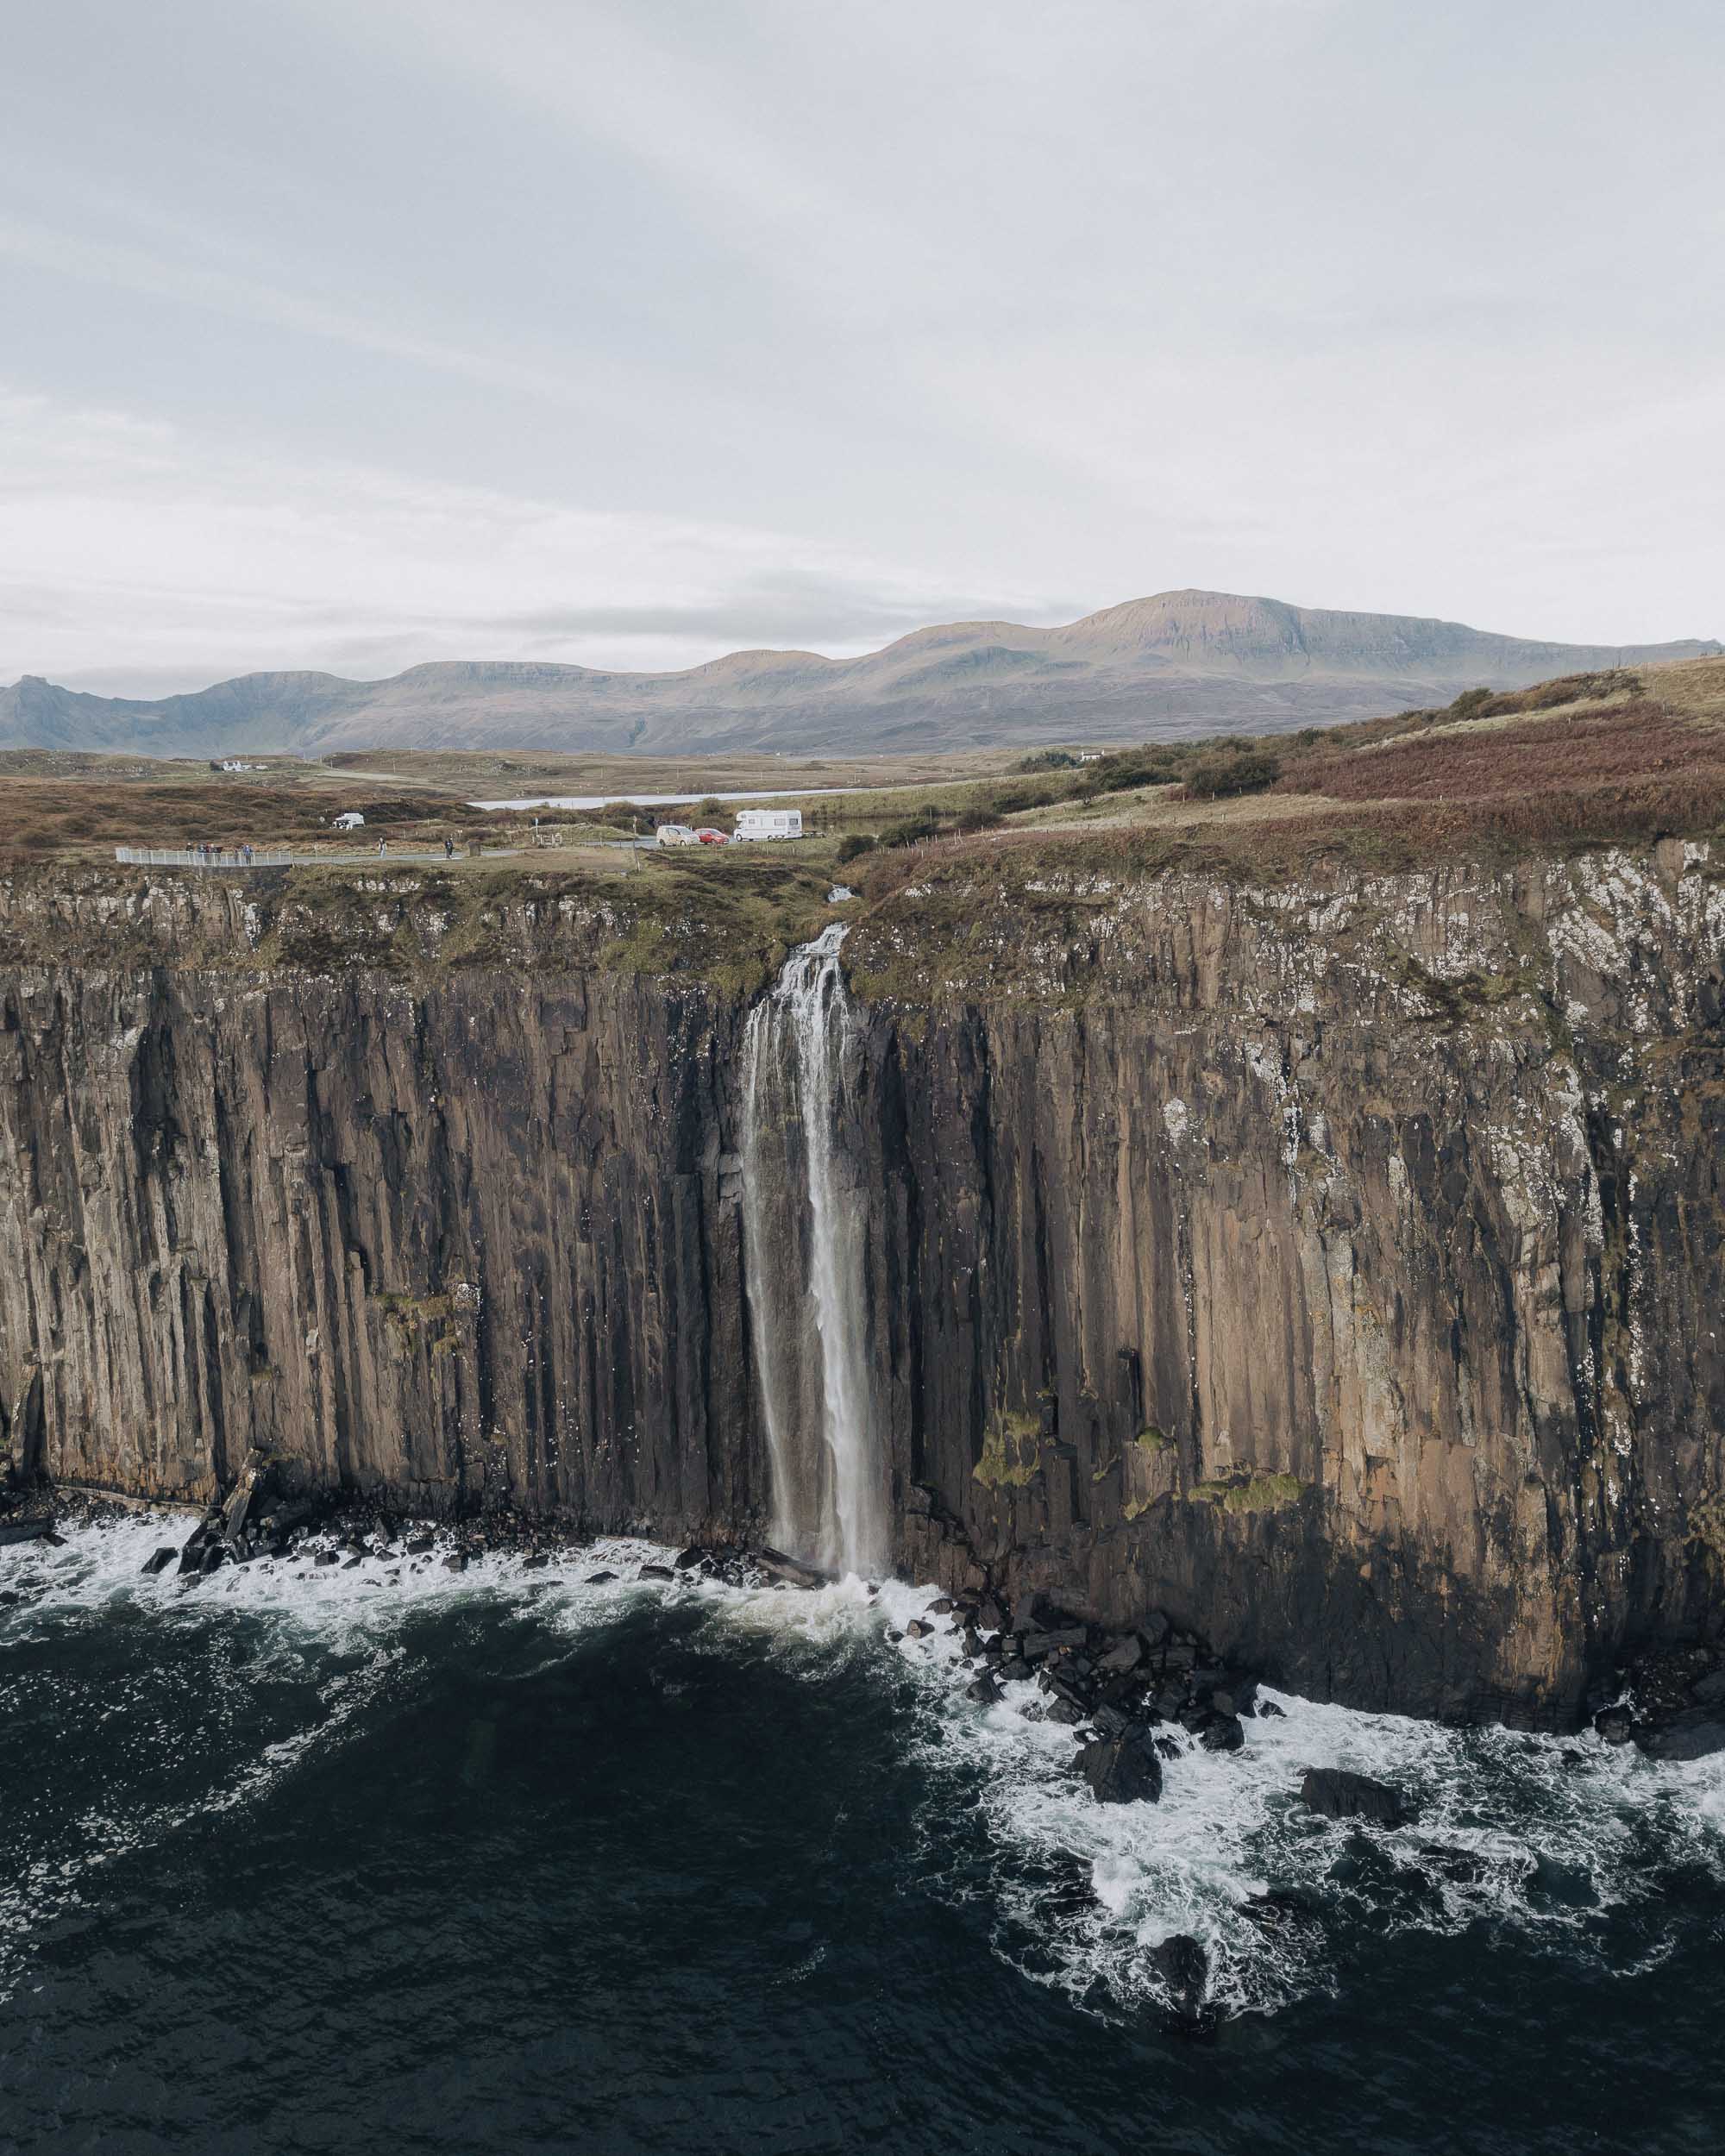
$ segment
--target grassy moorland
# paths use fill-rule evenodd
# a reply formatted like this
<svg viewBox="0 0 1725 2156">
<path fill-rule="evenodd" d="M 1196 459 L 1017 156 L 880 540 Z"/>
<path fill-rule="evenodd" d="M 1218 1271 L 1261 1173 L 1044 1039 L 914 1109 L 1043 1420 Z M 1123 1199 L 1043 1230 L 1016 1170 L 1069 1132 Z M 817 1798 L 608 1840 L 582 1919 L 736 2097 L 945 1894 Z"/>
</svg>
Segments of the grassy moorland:
<svg viewBox="0 0 1725 2156">
<path fill-rule="evenodd" d="M 546 899 L 594 924 L 585 956 L 630 971 L 697 975 L 733 989 L 753 984 L 826 917 L 828 887 L 841 880 L 857 893 L 852 918 L 900 923 L 914 916 L 937 940 L 984 907 L 1036 906 L 1050 887 L 1177 869 L 1262 884 L 1346 865 L 1389 871 L 1466 856 L 1495 861 L 1677 837 L 1725 837 L 1725 658 L 1577 676 L 1505 694 L 1471 691 L 1446 707 L 1272 736 L 1148 744 L 1096 756 L 1072 749 L 793 767 L 818 784 L 854 789 L 802 797 L 808 837 L 794 846 L 638 851 L 627 842 L 663 814 L 619 802 L 576 816 L 474 810 L 468 785 L 596 793 L 619 778 L 633 791 L 677 791 L 665 770 L 612 760 L 405 757 L 315 764 L 280 758 L 243 774 L 124 758 L 0 757 L 0 872 L 25 876 L 79 864 L 116 875 L 114 846 L 238 842 L 292 848 L 302 864 L 267 880 L 282 923 L 260 956 L 415 963 L 411 937 L 381 946 L 347 929 L 356 877 L 375 890 L 375 839 L 389 838 L 392 885 L 454 924 L 438 948 L 442 962 L 508 962 L 524 955 L 506 924 L 510 897 Z M 789 778 L 787 758 L 731 758 L 715 766 L 678 766 L 681 782 L 723 791 Z M 732 808 L 709 799 L 680 817 L 729 826 Z M 357 839 L 334 833 L 329 819 L 348 807 L 367 818 Z"/>
</svg>

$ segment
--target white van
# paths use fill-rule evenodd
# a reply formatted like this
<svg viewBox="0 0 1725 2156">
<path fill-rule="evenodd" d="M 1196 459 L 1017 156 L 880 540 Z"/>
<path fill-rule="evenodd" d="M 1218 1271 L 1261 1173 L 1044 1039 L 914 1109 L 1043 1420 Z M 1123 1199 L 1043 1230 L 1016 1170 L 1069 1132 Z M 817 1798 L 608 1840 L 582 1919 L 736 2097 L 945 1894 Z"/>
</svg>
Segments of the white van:
<svg viewBox="0 0 1725 2156">
<path fill-rule="evenodd" d="M 335 829 L 350 830 L 363 827 L 365 821 L 364 814 L 356 810 L 338 814 L 333 820 Z"/>
<path fill-rule="evenodd" d="M 734 837 L 737 841 L 800 838 L 803 834 L 802 814 L 800 810 L 760 809 L 743 809 L 735 818 Z"/>
<path fill-rule="evenodd" d="M 656 827 L 655 834 L 656 843 L 661 846 L 693 845 L 698 843 L 697 834 L 692 828 L 675 824 L 666 824 Z"/>
</svg>

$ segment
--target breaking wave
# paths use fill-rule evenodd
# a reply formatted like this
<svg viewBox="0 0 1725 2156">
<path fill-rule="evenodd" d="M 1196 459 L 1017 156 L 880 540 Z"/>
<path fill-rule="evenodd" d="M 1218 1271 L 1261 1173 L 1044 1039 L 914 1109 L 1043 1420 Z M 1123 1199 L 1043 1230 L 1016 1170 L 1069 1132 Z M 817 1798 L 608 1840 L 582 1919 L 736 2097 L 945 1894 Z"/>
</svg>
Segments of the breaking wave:
<svg viewBox="0 0 1725 2156">
<path fill-rule="evenodd" d="M 1026 1977 L 1105 2016 L 1167 2006 L 1153 1950 L 1175 1934 L 1197 1938 L 1208 1957 L 1208 2002 L 1223 2015 L 1271 2014 L 1305 1996 L 1345 1990 L 1352 1942 L 1368 1933 L 1510 1933 L 1629 1977 L 1670 1951 L 1684 1877 L 1725 1881 L 1725 1759 L 1665 1766 L 1597 1743 L 1490 1729 L 1457 1731 L 1261 1692 L 1282 1714 L 1249 1720 L 1242 1752 L 1212 1754 L 1176 1729 L 1159 1804 L 1099 1806 L 1073 1772 L 1071 1731 L 1026 1716 L 1034 1683 L 1008 1684 L 999 1703 L 980 1708 L 963 1698 L 964 1665 L 950 1633 L 894 1639 L 936 1599 L 935 1590 L 850 1580 L 812 1592 L 634 1576 L 667 1552 L 643 1540 L 606 1539 L 533 1566 L 498 1553 L 448 1570 L 442 1551 L 327 1564 L 264 1560 L 191 1583 L 140 1569 L 166 1535 L 161 1521 L 143 1518 L 70 1528 L 64 1545 L 13 1551 L 3 1580 L 21 1598 L 0 1612 L 0 1717 L 43 1675 L 69 1632 L 99 1639 L 110 1653 L 62 1683 L 68 1742 L 84 1722 L 124 1727 L 138 1770 L 105 1807 L 70 1818 L 16 1813 L 0 1826 L 0 1996 L 20 1981 L 34 1935 L 87 1906 L 94 1878 L 124 1852 L 168 1849 L 213 1815 L 243 1808 L 335 1747 L 413 1664 L 417 1615 L 467 1608 L 516 1615 L 544 1631 L 547 1651 L 667 1599 L 699 1614 L 678 1651 L 706 1657 L 760 1650 L 815 1685 L 850 1667 L 906 1692 L 925 1794 L 909 1851 L 906 1890 L 986 1904 L 995 1952 Z M 1308 1766 L 1348 1767 L 1397 1785 L 1419 1808 L 1418 1823 L 1386 1833 L 1313 1818 L 1295 1794 Z M 181 1661 L 138 1651 L 142 1626 L 198 1646 Z"/>
</svg>

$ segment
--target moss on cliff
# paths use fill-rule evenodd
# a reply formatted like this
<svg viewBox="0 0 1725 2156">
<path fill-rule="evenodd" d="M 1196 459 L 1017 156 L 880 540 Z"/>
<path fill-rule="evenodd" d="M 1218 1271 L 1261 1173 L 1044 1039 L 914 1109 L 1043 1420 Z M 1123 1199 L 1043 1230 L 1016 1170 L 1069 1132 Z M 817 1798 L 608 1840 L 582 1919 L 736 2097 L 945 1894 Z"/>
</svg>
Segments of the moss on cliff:
<svg viewBox="0 0 1725 2156">
<path fill-rule="evenodd" d="M 986 1434 L 982 1451 L 972 1471 L 975 1480 L 987 1488 L 1023 1487 L 1030 1483 L 1038 1471 L 1039 1417 L 1007 1411 L 999 1415 Z"/>
<path fill-rule="evenodd" d="M 1186 1493 L 1189 1501 L 1212 1503 L 1228 1514 L 1246 1514 L 1286 1510 L 1297 1504 L 1309 1486 L 1288 1473 L 1253 1474 L 1244 1479 L 1211 1480 L 1196 1483 Z"/>
</svg>

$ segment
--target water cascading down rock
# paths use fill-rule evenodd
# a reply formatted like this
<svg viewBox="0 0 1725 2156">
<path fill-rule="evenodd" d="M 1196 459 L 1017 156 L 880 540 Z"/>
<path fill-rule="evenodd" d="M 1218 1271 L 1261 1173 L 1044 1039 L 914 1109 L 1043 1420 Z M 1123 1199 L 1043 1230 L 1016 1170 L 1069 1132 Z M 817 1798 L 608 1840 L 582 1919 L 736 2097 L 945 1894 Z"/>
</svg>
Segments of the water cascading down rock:
<svg viewBox="0 0 1725 2156">
<path fill-rule="evenodd" d="M 884 1567 L 888 1550 L 887 1471 L 867 1353 L 866 1211 L 839 1133 L 856 1087 L 860 1051 L 837 956 L 846 931 L 837 923 L 790 956 L 774 990 L 750 1013 L 745 1037 L 743 1141 L 747 1288 L 762 1408 L 773 1474 L 774 1536 L 789 1552 L 834 1572 L 870 1573 Z"/>
</svg>

